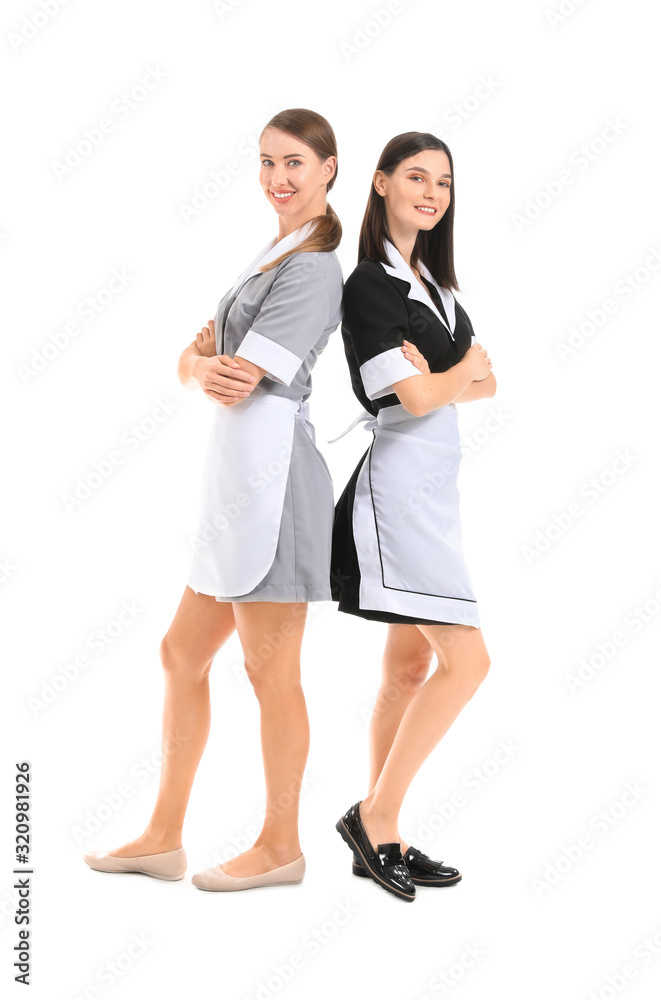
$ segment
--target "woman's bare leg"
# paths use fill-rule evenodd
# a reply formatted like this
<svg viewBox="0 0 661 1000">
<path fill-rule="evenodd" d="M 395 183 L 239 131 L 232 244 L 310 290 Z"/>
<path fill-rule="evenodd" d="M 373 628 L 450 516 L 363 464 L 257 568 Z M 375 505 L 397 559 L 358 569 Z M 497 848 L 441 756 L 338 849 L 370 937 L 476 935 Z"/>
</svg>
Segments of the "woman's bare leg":
<svg viewBox="0 0 661 1000">
<path fill-rule="evenodd" d="M 298 834 L 298 820 L 300 791 L 309 748 L 309 724 L 305 700 L 300 681 L 300 653 L 307 611 L 307 603 L 241 602 L 233 605 L 237 631 L 243 648 L 246 669 L 260 705 L 260 726 L 266 790 L 266 812 L 262 829 L 253 847 L 221 865 L 224 871 L 233 877 L 245 877 L 270 871 L 297 859 L 302 854 Z"/>
<path fill-rule="evenodd" d="M 210 595 L 197 594 L 187 586 L 172 622 L 161 644 L 160 651 L 165 683 L 162 742 L 162 762 L 157 800 L 151 817 L 142 835 L 110 853 L 118 858 L 161 853 L 181 848 L 183 823 L 195 774 L 208 738 L 210 723 L 209 674 L 214 656 L 235 630 L 232 603 L 217 601 Z"/>
<path fill-rule="evenodd" d="M 426 680 L 434 653 L 432 646 L 416 625 L 390 623 L 388 627 L 387 638 L 382 660 L 381 682 L 370 721 L 369 741 L 370 759 L 369 791 L 374 789 L 390 750 L 405 711 L 414 696 Z M 396 840 L 402 844 L 402 852 L 405 853 L 409 846 L 398 833 Z"/>
<path fill-rule="evenodd" d="M 370 790 L 375 786 L 391 747 L 404 713 L 410 702 L 425 681 L 433 656 L 432 646 L 416 625 L 389 624 L 382 662 L 381 682 L 370 721 L 369 739 L 370 755 L 370 771 L 369 786 Z"/>
<path fill-rule="evenodd" d="M 427 639 L 437 655 L 438 663 L 435 670 L 410 701 L 403 715 L 391 747 L 375 785 L 360 805 L 360 815 L 371 843 L 376 846 L 380 843 L 399 841 L 398 818 L 403 799 L 416 773 L 450 727 L 466 703 L 472 698 L 488 672 L 490 660 L 480 628 L 461 625 L 418 625 L 417 627 Z"/>
</svg>

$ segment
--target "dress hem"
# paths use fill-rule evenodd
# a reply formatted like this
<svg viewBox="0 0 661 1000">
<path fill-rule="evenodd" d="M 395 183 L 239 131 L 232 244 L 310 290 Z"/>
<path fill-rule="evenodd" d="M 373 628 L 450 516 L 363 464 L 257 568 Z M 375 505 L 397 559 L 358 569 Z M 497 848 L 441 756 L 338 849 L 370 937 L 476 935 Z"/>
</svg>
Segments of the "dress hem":
<svg viewBox="0 0 661 1000">
<path fill-rule="evenodd" d="M 270 585 L 244 595 L 232 596 L 220 595 L 201 590 L 197 590 L 190 583 L 186 585 L 197 595 L 201 594 L 214 597 L 216 601 L 230 603 L 253 602 L 300 603 L 307 603 L 332 600 L 330 586 L 288 585 Z"/>
</svg>

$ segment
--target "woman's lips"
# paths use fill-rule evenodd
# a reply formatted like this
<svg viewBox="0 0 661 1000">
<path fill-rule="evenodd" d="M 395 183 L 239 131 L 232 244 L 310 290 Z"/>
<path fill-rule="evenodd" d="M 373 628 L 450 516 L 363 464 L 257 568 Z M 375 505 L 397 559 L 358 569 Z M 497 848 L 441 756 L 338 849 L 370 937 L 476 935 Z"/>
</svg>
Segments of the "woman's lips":
<svg viewBox="0 0 661 1000">
<path fill-rule="evenodd" d="M 432 216 L 436 214 L 437 210 L 431 206 L 414 206 L 417 210 L 427 215 Z"/>
<path fill-rule="evenodd" d="M 278 192 L 270 191 L 275 200 L 280 203 L 285 203 L 289 201 L 293 195 L 297 192 L 293 191 L 288 191 Z"/>
</svg>

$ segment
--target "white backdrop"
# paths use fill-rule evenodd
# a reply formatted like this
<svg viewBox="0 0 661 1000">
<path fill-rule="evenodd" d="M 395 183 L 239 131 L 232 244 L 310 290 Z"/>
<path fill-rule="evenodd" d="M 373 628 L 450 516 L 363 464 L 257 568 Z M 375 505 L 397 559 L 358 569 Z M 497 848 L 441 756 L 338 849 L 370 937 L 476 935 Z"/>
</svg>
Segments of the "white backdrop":
<svg viewBox="0 0 661 1000">
<path fill-rule="evenodd" d="M 658 526 L 659 219 L 658 50 L 649 4 L 565 0 L 445 3 L 430 0 L 312 3 L 10 0 L 3 5 L 3 207 L 1 212 L 3 472 L 0 599 L 3 622 L 3 824 L 0 908 L 3 979 L 11 978 L 17 941 L 13 809 L 15 761 L 31 760 L 33 779 L 32 997 L 47 998 L 187 996 L 258 1000 L 366 995 L 409 1000 L 438 997 L 652 998 L 661 983 L 658 685 L 661 576 Z M 419 774 L 405 802 L 400 829 L 417 846 L 463 871 L 463 882 L 446 892 L 420 889 L 412 907 L 351 876 L 349 853 L 333 827 L 338 816 L 367 791 L 367 729 L 387 626 L 342 615 L 332 603 L 311 604 L 302 665 L 313 734 L 300 827 L 309 872 L 302 885 L 229 894 L 199 892 L 189 875 L 244 848 L 255 834 L 263 799 L 257 708 L 235 638 L 217 655 L 212 674 L 213 729 L 194 787 L 184 832 L 189 874 L 179 883 L 92 873 L 82 861 L 83 849 L 110 849 L 140 834 L 152 810 L 158 782 L 162 681 L 158 648 L 184 590 L 212 405 L 177 382 L 176 361 L 248 260 L 277 230 L 257 179 L 256 137 L 274 111 L 299 105 L 323 113 L 337 131 L 340 175 L 329 199 L 345 227 L 339 256 L 346 277 L 356 263 L 357 235 L 378 154 L 392 135 L 416 128 L 446 139 L 455 159 L 458 294 L 493 361 L 497 396 L 459 407 L 464 453 L 460 481 L 465 548 L 492 663 L 488 677 Z M 370 438 L 360 427 L 334 445 L 326 444 L 356 415 L 338 329 L 315 370 L 311 417 L 339 494 Z"/>
</svg>

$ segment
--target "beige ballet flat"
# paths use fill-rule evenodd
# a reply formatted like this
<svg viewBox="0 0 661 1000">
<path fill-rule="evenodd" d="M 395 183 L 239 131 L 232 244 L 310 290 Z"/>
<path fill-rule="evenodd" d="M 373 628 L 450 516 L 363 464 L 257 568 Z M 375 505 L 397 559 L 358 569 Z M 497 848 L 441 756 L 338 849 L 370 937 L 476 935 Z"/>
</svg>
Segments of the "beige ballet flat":
<svg viewBox="0 0 661 1000">
<path fill-rule="evenodd" d="M 117 857 L 93 851 L 85 852 L 83 856 L 84 861 L 92 868 L 99 871 L 120 873 L 133 872 L 143 873 L 158 879 L 174 881 L 182 879 L 186 871 L 186 857 L 185 852 L 183 848 L 174 851 L 135 857 Z"/>
<path fill-rule="evenodd" d="M 219 891 L 232 891 L 264 886 L 300 883 L 304 876 L 306 868 L 303 853 L 299 858 L 292 862 L 262 874 L 246 877 L 233 877 L 226 873 L 221 866 L 216 866 L 197 873 L 192 877 L 192 883 L 199 888 L 206 890 Z"/>
</svg>

